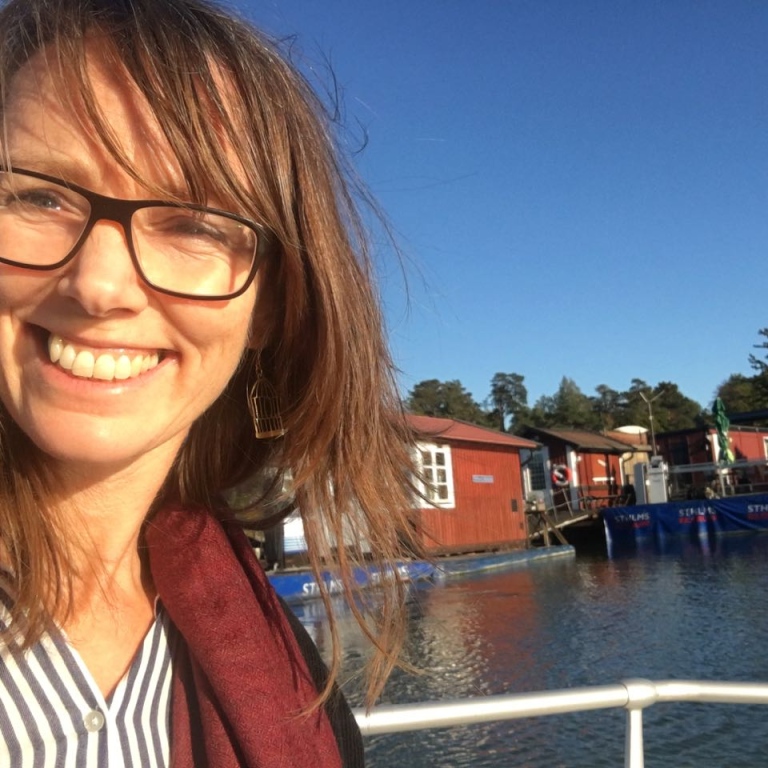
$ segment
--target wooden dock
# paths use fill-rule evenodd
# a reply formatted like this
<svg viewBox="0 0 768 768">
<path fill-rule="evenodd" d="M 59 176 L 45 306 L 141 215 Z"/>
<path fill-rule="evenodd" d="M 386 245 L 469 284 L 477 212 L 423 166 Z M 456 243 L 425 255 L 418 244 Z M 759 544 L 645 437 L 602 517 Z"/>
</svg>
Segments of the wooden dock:
<svg viewBox="0 0 768 768">
<path fill-rule="evenodd" d="M 569 544 L 561 529 L 577 524 L 595 520 L 600 514 L 595 511 L 574 510 L 570 504 L 566 503 L 557 507 L 546 509 L 542 503 L 527 510 L 528 529 L 528 537 L 529 545 L 538 545 L 542 540 L 545 546 L 551 546 L 553 538 L 561 544 Z"/>
</svg>

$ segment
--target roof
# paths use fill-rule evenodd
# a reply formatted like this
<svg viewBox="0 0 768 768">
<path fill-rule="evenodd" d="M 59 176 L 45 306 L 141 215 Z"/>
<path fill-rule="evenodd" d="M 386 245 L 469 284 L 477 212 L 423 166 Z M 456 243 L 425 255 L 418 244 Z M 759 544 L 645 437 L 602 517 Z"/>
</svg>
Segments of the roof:
<svg viewBox="0 0 768 768">
<path fill-rule="evenodd" d="M 597 433 L 586 430 L 568 429 L 545 429 L 537 427 L 526 427 L 525 434 L 531 438 L 543 442 L 547 441 L 543 438 L 550 437 L 572 445 L 582 452 L 589 452 L 615 454 L 621 454 L 629 452 L 632 448 L 628 443 Z"/>
<path fill-rule="evenodd" d="M 731 424 L 740 423 L 745 423 L 768 420 L 768 410 L 763 409 L 749 412 L 731 413 L 727 414 Z"/>
<path fill-rule="evenodd" d="M 620 429 L 606 431 L 605 436 L 626 444 L 632 448 L 636 452 L 650 452 L 651 448 L 647 440 L 647 430 L 641 433 L 623 432 Z"/>
<path fill-rule="evenodd" d="M 535 449 L 539 446 L 536 442 L 513 435 L 478 426 L 465 422 L 447 418 L 441 418 L 409 414 L 407 418 L 409 423 L 420 438 L 438 438 L 448 441 L 458 441 L 497 445 L 522 449 Z"/>
<path fill-rule="evenodd" d="M 656 439 L 663 438 L 700 434 L 702 435 L 716 433 L 717 431 L 716 427 L 712 425 L 706 425 L 698 427 L 666 431 L 656 433 Z M 768 426 L 746 426 L 742 424 L 734 424 L 732 421 L 727 431 L 730 433 L 743 433 L 768 434 Z M 766 416 L 768 419 L 768 411 L 766 411 Z M 762 411 L 754 413 L 764 413 Z"/>
</svg>

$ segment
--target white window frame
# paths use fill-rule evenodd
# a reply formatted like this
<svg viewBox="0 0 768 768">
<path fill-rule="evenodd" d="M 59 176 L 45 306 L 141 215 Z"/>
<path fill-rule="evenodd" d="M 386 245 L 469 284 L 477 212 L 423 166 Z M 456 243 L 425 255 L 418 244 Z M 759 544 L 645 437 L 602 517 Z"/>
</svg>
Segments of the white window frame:
<svg viewBox="0 0 768 768">
<path fill-rule="evenodd" d="M 418 496 L 416 501 L 418 508 L 442 508 L 446 509 L 455 507 L 455 492 L 452 465 L 451 448 L 448 444 L 418 443 L 416 447 L 415 465 L 418 474 L 417 483 L 424 497 Z M 431 471 L 433 475 L 433 485 L 429 485 L 423 478 L 427 477 Z M 443 497 L 440 498 L 440 489 L 444 489 Z M 444 470 L 444 478 L 440 473 Z"/>
<path fill-rule="evenodd" d="M 763 440 L 764 452 L 766 458 L 768 459 L 768 437 L 763 436 Z M 716 444 L 716 437 L 714 440 Z"/>
</svg>

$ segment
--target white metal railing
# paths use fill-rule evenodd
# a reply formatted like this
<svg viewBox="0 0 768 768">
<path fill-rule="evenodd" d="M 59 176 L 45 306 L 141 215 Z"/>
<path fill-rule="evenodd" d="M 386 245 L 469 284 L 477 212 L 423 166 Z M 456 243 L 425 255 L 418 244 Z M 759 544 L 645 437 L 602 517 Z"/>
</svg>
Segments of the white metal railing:
<svg viewBox="0 0 768 768">
<path fill-rule="evenodd" d="M 642 679 L 628 679 L 618 684 L 508 695 L 501 695 L 408 705 L 383 705 L 368 712 L 358 709 L 353 711 L 363 736 L 542 716 L 611 708 L 625 708 L 627 712 L 627 725 L 625 741 L 625 768 L 644 768 L 642 710 L 658 702 L 691 702 L 737 704 L 768 704 L 768 683 L 713 682 L 680 680 L 653 681 Z"/>
</svg>

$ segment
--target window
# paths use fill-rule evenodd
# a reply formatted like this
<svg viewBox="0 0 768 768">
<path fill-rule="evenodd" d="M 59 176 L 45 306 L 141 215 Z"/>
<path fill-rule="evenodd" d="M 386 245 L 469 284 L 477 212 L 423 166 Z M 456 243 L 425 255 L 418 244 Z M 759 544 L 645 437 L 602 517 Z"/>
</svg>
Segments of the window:
<svg viewBox="0 0 768 768">
<path fill-rule="evenodd" d="M 420 479 L 420 485 L 426 499 L 418 499 L 419 506 L 424 507 L 437 506 L 447 508 L 453 508 L 455 503 L 450 447 L 446 445 L 440 446 L 429 444 L 418 444 L 417 449 L 417 459 L 416 464 Z"/>
<path fill-rule="evenodd" d="M 544 450 L 538 450 L 533 452 L 530 459 L 526 464 L 528 472 L 529 482 L 530 487 L 529 490 L 534 491 L 542 491 L 547 489 L 545 462 Z"/>
</svg>

